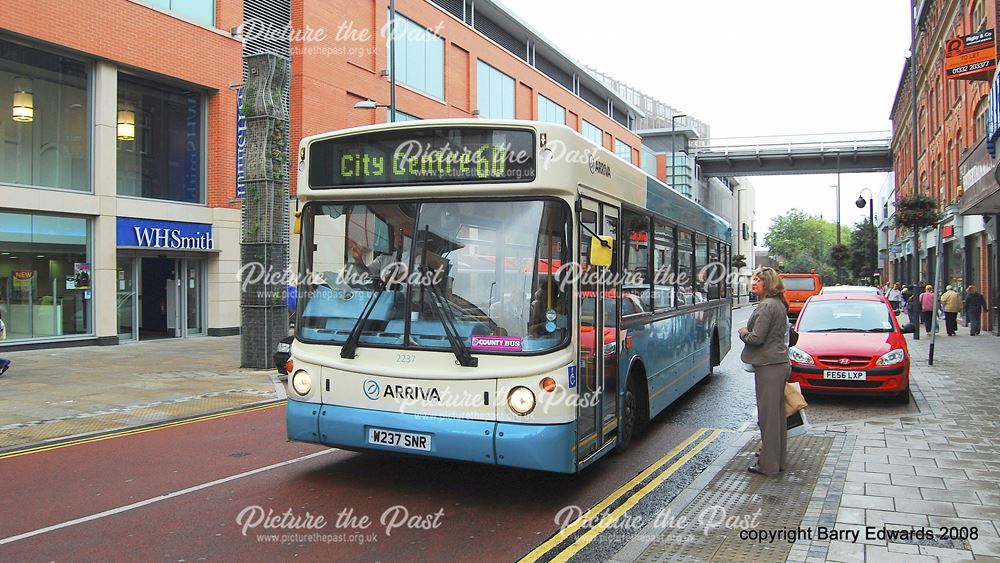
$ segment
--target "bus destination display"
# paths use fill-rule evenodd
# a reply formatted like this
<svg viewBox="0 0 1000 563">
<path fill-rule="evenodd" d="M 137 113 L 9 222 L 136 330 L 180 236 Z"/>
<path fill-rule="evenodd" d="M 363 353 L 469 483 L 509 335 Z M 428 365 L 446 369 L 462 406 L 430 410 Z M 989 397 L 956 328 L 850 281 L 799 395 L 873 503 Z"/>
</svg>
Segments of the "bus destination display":
<svg viewBox="0 0 1000 563">
<path fill-rule="evenodd" d="M 455 127 L 451 128 L 418 128 L 376 132 L 318 141 L 311 144 L 309 182 L 312 188 L 329 188 L 426 184 L 529 182 L 535 178 L 535 156 L 534 133 L 528 130 L 475 127 Z"/>
</svg>

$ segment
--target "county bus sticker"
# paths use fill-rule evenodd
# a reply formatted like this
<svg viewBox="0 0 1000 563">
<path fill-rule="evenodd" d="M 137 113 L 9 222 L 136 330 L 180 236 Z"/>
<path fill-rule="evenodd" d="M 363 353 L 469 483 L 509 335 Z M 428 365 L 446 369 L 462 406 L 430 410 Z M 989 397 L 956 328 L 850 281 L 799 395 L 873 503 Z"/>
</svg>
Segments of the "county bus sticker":
<svg viewBox="0 0 1000 563">
<path fill-rule="evenodd" d="M 518 352 L 522 351 L 522 341 L 521 337 L 511 337 L 483 336 L 473 335 L 471 342 L 471 350 L 478 351 L 500 351 L 507 352 L 511 351 Z"/>
</svg>

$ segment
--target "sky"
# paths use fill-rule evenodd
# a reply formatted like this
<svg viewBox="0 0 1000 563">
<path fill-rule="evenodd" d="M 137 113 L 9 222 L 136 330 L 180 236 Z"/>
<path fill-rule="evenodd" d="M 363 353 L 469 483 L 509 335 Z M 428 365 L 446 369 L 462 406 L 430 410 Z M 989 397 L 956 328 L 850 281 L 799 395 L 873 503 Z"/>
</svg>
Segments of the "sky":
<svg viewBox="0 0 1000 563">
<path fill-rule="evenodd" d="M 839 0 L 833 3 L 816 0 L 615 0 L 501 0 L 511 11 L 570 56 L 710 125 L 712 138 L 777 135 L 889 131 L 889 114 L 910 44 L 909 0 Z M 837 174 L 814 175 L 750 177 L 750 182 L 757 188 L 755 228 L 760 246 L 772 219 L 794 208 L 835 221 Z M 886 178 L 886 173 L 841 173 L 841 222 L 845 231 L 868 216 L 868 208 L 858 209 L 854 202 L 866 187 L 877 196 Z"/>
</svg>

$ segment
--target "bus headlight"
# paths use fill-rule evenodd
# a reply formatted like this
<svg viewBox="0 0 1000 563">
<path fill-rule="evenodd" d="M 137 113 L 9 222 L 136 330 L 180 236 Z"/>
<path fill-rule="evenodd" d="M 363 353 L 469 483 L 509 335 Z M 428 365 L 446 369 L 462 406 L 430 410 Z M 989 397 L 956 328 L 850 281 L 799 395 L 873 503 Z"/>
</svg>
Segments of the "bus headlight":
<svg viewBox="0 0 1000 563">
<path fill-rule="evenodd" d="M 308 395 L 311 390 L 312 384 L 311 378 L 307 372 L 301 370 L 294 373 L 291 380 L 292 386 L 296 393 L 302 396 Z"/>
<path fill-rule="evenodd" d="M 519 386 L 512 389 L 508 396 L 508 406 L 517 414 L 523 416 L 530 414 L 533 410 L 535 406 L 535 395 L 528 387 Z"/>
<path fill-rule="evenodd" d="M 895 349 L 881 356 L 876 362 L 876 366 L 885 366 L 898 364 L 903 362 L 905 355 L 903 349 Z"/>
</svg>

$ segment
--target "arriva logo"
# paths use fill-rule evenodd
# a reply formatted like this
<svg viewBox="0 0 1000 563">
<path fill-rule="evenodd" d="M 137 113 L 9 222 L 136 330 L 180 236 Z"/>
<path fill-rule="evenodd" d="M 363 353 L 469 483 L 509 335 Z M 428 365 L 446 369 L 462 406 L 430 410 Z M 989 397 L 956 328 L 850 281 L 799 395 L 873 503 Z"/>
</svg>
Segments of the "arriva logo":
<svg viewBox="0 0 1000 563">
<path fill-rule="evenodd" d="M 376 381 L 372 380 L 366 380 L 363 384 L 363 390 L 365 395 L 371 400 L 378 400 L 380 393 L 380 385 Z"/>
</svg>

